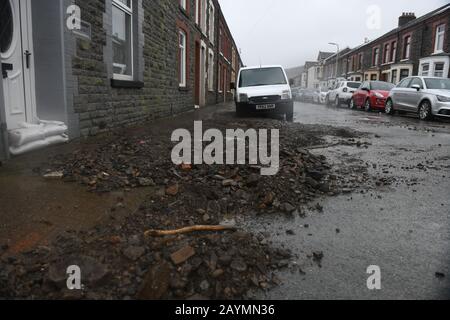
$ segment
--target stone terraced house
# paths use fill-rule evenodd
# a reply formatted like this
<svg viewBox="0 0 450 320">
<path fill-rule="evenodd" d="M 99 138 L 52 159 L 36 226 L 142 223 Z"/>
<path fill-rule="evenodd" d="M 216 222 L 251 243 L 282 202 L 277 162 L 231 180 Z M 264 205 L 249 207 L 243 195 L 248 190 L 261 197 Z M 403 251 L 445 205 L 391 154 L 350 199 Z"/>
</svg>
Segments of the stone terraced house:
<svg viewBox="0 0 450 320">
<path fill-rule="evenodd" d="M 339 76 L 355 81 L 372 80 L 388 81 L 396 84 L 406 77 L 416 75 L 423 76 L 450 77 L 450 3 L 419 17 L 412 13 L 403 13 L 398 19 L 398 27 L 372 41 L 367 41 L 358 47 L 342 52 L 338 60 Z M 325 63 L 325 77 L 333 77 L 336 69 L 336 59 L 328 59 Z"/>
<path fill-rule="evenodd" d="M 75 138 L 93 135 L 116 128 L 137 124 L 149 120 L 165 117 L 233 99 L 230 83 L 234 82 L 242 61 L 237 48 L 217 0 L 0 0 L 0 58 L 2 73 L 2 84 L 0 88 L 0 159 Z"/>
</svg>

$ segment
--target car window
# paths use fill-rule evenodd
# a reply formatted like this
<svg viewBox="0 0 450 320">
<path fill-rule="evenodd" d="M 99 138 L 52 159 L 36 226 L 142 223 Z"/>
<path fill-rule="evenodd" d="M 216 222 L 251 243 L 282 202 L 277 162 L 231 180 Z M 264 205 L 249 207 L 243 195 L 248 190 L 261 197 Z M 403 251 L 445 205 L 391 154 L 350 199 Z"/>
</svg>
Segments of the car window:
<svg viewBox="0 0 450 320">
<path fill-rule="evenodd" d="M 437 89 L 450 90 L 450 79 L 446 79 L 426 78 L 425 81 L 426 85 L 428 89 Z"/>
<path fill-rule="evenodd" d="M 368 82 L 364 82 L 360 85 L 360 89 L 362 90 L 369 87 Z"/>
<path fill-rule="evenodd" d="M 249 69 L 241 71 L 241 74 L 239 80 L 239 87 L 252 87 L 256 86 L 279 85 L 283 85 L 287 84 L 286 78 L 282 69 L 278 67 L 273 68 L 269 68 Z"/>
<path fill-rule="evenodd" d="M 356 89 L 360 87 L 361 83 L 359 82 L 348 82 L 347 85 L 347 87 Z"/>
<path fill-rule="evenodd" d="M 372 90 L 388 91 L 392 90 L 395 86 L 391 83 L 378 81 L 373 81 L 372 83 L 371 81 L 371 86 Z"/>
<path fill-rule="evenodd" d="M 419 85 L 422 90 L 424 88 L 422 80 L 419 78 L 413 78 L 409 85 L 409 88 L 412 88 L 413 85 Z"/>
<path fill-rule="evenodd" d="M 396 86 L 399 88 L 407 88 L 409 85 L 412 79 L 413 78 L 407 78 L 403 80 Z"/>
</svg>

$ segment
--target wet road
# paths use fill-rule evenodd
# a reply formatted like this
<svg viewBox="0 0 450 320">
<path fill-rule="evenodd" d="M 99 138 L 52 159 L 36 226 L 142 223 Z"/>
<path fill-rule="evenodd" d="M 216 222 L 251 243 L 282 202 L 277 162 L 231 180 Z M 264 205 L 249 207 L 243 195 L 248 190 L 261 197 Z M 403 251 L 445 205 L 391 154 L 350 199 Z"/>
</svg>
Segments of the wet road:
<svg viewBox="0 0 450 320">
<path fill-rule="evenodd" d="M 354 147 L 338 146 L 314 151 L 327 157 L 338 166 L 352 157 L 370 164 L 370 174 L 392 177 L 399 182 L 389 187 L 377 188 L 366 193 L 354 193 L 331 198 L 324 198 L 319 201 L 324 208 L 323 212 L 309 212 L 306 218 L 285 219 L 280 221 L 264 218 L 250 224 L 255 231 L 271 234 L 275 244 L 290 248 L 298 257 L 299 270 L 294 269 L 278 274 L 284 284 L 259 298 L 282 299 L 450 299 L 450 123 L 446 121 L 422 123 L 414 117 L 391 117 L 381 114 L 353 110 L 297 103 L 296 108 L 296 121 L 307 124 L 323 124 L 354 129 L 358 131 L 370 133 L 366 140 L 372 144 L 367 150 Z M 382 289 L 373 291 L 367 289 L 367 268 L 373 264 L 381 268 Z M 324 252 L 321 267 L 310 258 L 311 252 Z M 293 230 L 295 235 L 287 235 L 286 230 Z M 444 278 L 437 277 L 436 272 L 445 274 Z M 412 184 L 405 181 L 417 181 Z"/>
</svg>

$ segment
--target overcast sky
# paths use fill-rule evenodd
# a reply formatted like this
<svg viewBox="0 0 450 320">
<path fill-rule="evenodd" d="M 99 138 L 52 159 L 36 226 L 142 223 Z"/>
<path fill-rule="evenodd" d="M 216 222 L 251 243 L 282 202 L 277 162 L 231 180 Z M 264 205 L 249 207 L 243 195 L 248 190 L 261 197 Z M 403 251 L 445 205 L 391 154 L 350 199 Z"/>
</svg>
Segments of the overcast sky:
<svg viewBox="0 0 450 320">
<path fill-rule="evenodd" d="M 420 16 L 448 3 L 448 0 L 219 0 L 225 16 L 238 46 L 242 51 L 242 57 L 245 65 L 274 64 L 281 64 L 287 68 L 301 65 L 308 60 L 316 60 L 319 50 L 333 52 L 337 51 L 335 47 L 328 45 L 329 41 L 339 43 L 342 49 L 347 46 L 354 47 L 364 42 L 365 37 L 372 40 L 396 27 L 398 23 L 398 17 L 404 12 L 413 12 Z"/>
</svg>

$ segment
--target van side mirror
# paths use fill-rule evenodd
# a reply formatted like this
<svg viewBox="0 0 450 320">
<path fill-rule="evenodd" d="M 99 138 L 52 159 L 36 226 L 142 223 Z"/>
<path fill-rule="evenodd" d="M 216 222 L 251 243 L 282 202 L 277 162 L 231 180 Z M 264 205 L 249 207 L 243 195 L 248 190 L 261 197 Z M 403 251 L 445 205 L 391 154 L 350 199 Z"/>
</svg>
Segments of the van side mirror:
<svg viewBox="0 0 450 320">
<path fill-rule="evenodd" d="M 294 80 L 293 79 L 289 79 L 289 82 L 290 86 L 294 86 Z"/>
<path fill-rule="evenodd" d="M 233 82 L 230 83 L 230 88 L 231 90 L 235 90 L 236 88 L 236 84 Z"/>
</svg>

